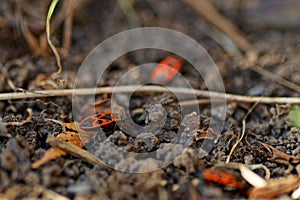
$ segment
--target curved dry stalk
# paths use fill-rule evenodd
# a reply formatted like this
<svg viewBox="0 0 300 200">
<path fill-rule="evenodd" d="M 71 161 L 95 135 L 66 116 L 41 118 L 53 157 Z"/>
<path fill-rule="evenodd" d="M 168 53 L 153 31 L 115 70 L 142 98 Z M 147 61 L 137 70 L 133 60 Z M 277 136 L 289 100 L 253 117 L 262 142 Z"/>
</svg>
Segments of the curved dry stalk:
<svg viewBox="0 0 300 200">
<path fill-rule="evenodd" d="M 60 74 L 62 71 L 62 67 L 60 58 L 59 54 L 56 49 L 51 40 L 50 35 L 51 34 L 50 27 L 50 20 L 56 6 L 59 0 L 52 0 L 52 2 L 49 8 L 46 20 L 46 34 L 48 43 L 56 58 L 57 63 L 58 67 L 58 71 L 55 73 Z"/>
<path fill-rule="evenodd" d="M 20 122 L 3 122 L 1 123 L 5 125 L 5 126 L 9 125 L 14 126 L 21 126 L 25 124 L 25 123 L 29 123 L 32 119 L 33 113 L 31 108 L 27 108 L 28 116 L 26 119 Z"/>
<path fill-rule="evenodd" d="M 257 101 L 248 111 L 244 117 L 242 121 L 242 131 L 241 135 L 238 140 L 233 146 L 230 151 L 229 155 L 227 156 L 226 163 L 229 163 L 230 161 L 231 156 L 233 153 L 235 149 L 242 140 L 244 137 L 246 129 L 246 120 L 249 115 L 254 109 L 258 104 L 259 102 Z"/>
</svg>

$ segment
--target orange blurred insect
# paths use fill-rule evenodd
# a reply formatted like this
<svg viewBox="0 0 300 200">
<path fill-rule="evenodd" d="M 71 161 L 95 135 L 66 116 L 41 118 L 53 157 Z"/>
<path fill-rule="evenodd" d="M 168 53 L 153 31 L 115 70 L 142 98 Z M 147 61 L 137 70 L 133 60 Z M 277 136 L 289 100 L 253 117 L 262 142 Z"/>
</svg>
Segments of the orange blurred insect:
<svg viewBox="0 0 300 200">
<path fill-rule="evenodd" d="M 94 130 L 98 128 L 102 128 L 105 129 L 111 127 L 113 124 L 114 126 L 116 122 L 121 121 L 121 119 L 120 114 L 116 113 L 108 112 L 104 112 L 102 113 L 97 113 L 93 115 L 91 115 L 83 119 L 80 123 L 80 128 L 87 131 Z"/>
<path fill-rule="evenodd" d="M 175 57 L 173 56 L 169 56 L 163 60 L 156 66 L 152 72 L 151 77 L 151 81 L 152 83 L 161 84 L 163 85 L 168 83 L 173 80 L 176 75 L 181 68 L 183 63 L 183 60 Z"/>
<path fill-rule="evenodd" d="M 245 185 L 238 181 L 237 177 L 233 175 L 233 174 L 223 170 L 209 169 L 204 169 L 203 171 L 203 175 L 206 181 L 212 182 L 227 186 L 233 187 L 238 189 L 242 189 L 246 186 Z"/>
</svg>

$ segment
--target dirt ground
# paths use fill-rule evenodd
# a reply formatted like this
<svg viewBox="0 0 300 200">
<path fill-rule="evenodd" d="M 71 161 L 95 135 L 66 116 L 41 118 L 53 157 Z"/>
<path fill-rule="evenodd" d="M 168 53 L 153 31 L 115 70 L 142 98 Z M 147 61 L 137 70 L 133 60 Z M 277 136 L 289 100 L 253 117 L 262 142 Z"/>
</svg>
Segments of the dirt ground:
<svg viewBox="0 0 300 200">
<path fill-rule="evenodd" d="M 86 159 L 68 152 L 37 167 L 32 164 L 38 161 L 52 146 L 46 142 L 48 134 L 55 136 L 67 131 L 80 135 L 85 132 L 65 126 L 73 124 L 72 96 L 63 95 L 55 97 L 8 99 L 0 101 L 0 199 L 199 199 L 223 199 L 280 198 L 285 199 L 300 198 L 293 193 L 300 185 L 300 129 L 289 125 L 287 118 L 291 104 L 261 103 L 253 107 L 254 103 L 249 103 L 233 101 L 227 102 L 225 122 L 221 131 L 209 128 L 209 124 L 218 124 L 218 120 L 212 117 L 210 104 L 199 104 L 200 113 L 181 113 L 178 101 L 173 95 L 161 92 L 151 93 L 136 93 L 130 99 L 130 112 L 132 120 L 139 125 L 160 124 L 161 117 L 166 117 L 166 122 L 161 130 L 154 133 L 155 127 L 149 127 L 149 133 L 139 133 L 129 134 L 116 125 L 97 129 L 80 147 L 108 163 L 110 168 L 90 162 Z M 122 31 L 137 27 L 164 27 L 184 33 L 201 44 L 217 65 L 222 77 L 226 93 L 269 97 L 299 97 L 299 92 L 285 86 L 272 78 L 260 74 L 248 68 L 229 54 L 217 40 L 221 33 L 186 1 L 162 0 L 79 1 L 61 1 L 55 11 L 52 21 L 52 40 L 61 55 L 63 71 L 55 80 L 49 76 L 57 70 L 55 57 L 46 43 L 45 30 L 46 13 L 51 1 L 22 0 L 18 1 L 4 0 L 0 6 L 0 94 L 14 92 L 24 93 L 37 90 L 72 89 L 81 63 L 93 48 L 104 40 Z M 282 1 L 211 0 L 220 13 L 240 29 L 259 53 L 257 63 L 266 70 L 299 86 L 300 82 L 300 22 L 300 3 L 294 0 Z M 114 86 L 121 76 L 136 65 L 162 61 L 170 53 L 159 50 L 140 50 L 123 55 L 110 66 L 97 86 Z M 99 112 L 110 111 L 110 94 L 98 94 L 95 101 L 101 102 L 94 106 L 88 102 L 81 108 L 82 118 L 94 113 L 91 106 Z M 193 67 L 185 60 L 181 72 L 195 89 L 207 89 L 200 75 L 195 74 Z M 263 186 L 258 186 L 259 178 L 253 178 L 254 183 L 243 175 L 239 164 L 243 164 L 266 181 Z M 124 148 L 136 156 L 126 159 L 116 151 L 110 149 L 111 145 Z M 143 172 L 157 165 L 156 160 L 162 159 L 164 166 L 153 171 L 142 173 L 129 173 L 128 171 Z M 178 130 L 187 137 L 183 143 L 172 145 L 177 139 Z M 248 113 L 243 139 L 234 147 L 243 132 L 243 120 Z M 153 153 L 153 157 L 143 160 L 139 153 Z M 206 140 L 214 146 L 206 151 L 202 146 Z M 117 97 L 117 104 L 122 107 L 122 96 Z M 224 164 L 230 153 L 230 163 Z M 62 85 L 56 80 L 65 80 Z M 180 156 L 174 160 L 170 159 L 176 155 Z"/>
</svg>

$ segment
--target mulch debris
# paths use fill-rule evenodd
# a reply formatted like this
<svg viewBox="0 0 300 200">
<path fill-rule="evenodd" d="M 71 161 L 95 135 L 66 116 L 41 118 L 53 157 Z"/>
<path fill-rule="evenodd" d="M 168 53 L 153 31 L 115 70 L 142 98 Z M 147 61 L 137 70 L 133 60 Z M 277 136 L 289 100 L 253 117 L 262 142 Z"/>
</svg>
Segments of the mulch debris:
<svg viewBox="0 0 300 200">
<path fill-rule="evenodd" d="M 237 146 L 228 165 L 217 165 L 225 162 L 234 144 L 238 141 L 242 131 L 242 121 L 251 105 L 246 103 L 228 102 L 225 122 L 221 132 L 208 125 L 218 123 L 210 112 L 211 106 L 204 104 L 199 106 L 201 112 L 182 113 L 177 98 L 168 94 L 154 93 L 148 94 L 134 93 L 129 99 L 122 94 L 116 95 L 115 103 L 122 108 L 124 100 L 130 101 L 129 113 L 132 121 L 143 127 L 143 132 L 135 131 L 126 122 L 117 124 L 108 130 L 100 129 L 89 132 L 79 129 L 72 117 L 72 97 L 48 97 L 36 99 L 7 100 L 0 103 L 0 199 L 183 199 L 221 199 L 300 198 L 295 192 L 300 186 L 300 130 L 288 123 L 288 115 L 291 105 L 258 104 L 247 118 L 247 126 L 244 138 Z M 35 1 L 24 0 L 19 4 L 9 0 L 0 4 L 0 57 L 0 93 L 33 91 L 39 89 L 55 89 L 72 88 L 78 70 L 82 61 L 93 47 L 108 37 L 130 28 L 129 15 L 124 13 L 117 1 L 108 1 L 102 2 L 90 0 L 75 6 L 72 33 L 72 44 L 68 55 L 62 58 L 64 69 L 59 78 L 65 80 L 63 86 L 49 77 L 56 69 L 54 58 L 43 45 L 45 11 L 51 1 L 40 2 L 41 10 L 31 14 Z M 299 14 L 292 12 L 294 7 L 300 8 L 299 2 L 289 0 L 290 4 L 279 0 L 262 2 L 257 0 L 249 2 L 233 0 L 229 3 L 218 0 L 212 0 L 213 3 L 222 14 L 238 25 L 257 49 L 262 52 L 258 62 L 268 70 L 300 85 L 299 55 L 300 51 L 298 27 L 293 20 L 299 21 Z M 185 33 L 201 43 L 218 66 L 228 93 L 269 96 L 299 96 L 298 93 L 252 71 L 242 68 L 215 43 L 207 34 L 206 29 L 211 30 L 211 26 L 183 1 L 164 0 L 132 1 L 123 1 L 132 3 L 139 26 L 157 26 L 169 28 Z M 160 50 L 139 50 L 120 57 L 105 73 L 103 79 L 98 84 L 102 86 L 113 86 L 124 73 L 133 66 L 149 62 L 159 62 L 169 54 Z M 266 180 L 264 187 L 258 188 L 248 183 L 245 177 L 241 176 L 238 163 L 250 167 L 260 163 L 264 167 L 251 170 L 263 178 L 267 177 L 265 168 L 270 171 L 270 180 Z M 62 3 L 59 7 L 54 20 L 56 27 L 53 38 L 56 46 L 61 46 L 65 26 L 61 17 L 65 11 Z M 201 77 L 195 74 L 189 63 L 184 63 L 182 73 L 194 88 L 205 89 L 205 84 L 201 83 Z M 72 143 L 98 157 L 86 159 L 67 150 Z M 64 145 L 68 145 L 64 151 L 47 143 L 48 133 L 65 141 Z M 284 19 L 289 22 L 283 24 L 274 10 L 282 7 L 282 14 L 290 11 L 293 15 Z M 97 110 L 108 110 L 110 102 L 104 101 L 98 105 Z M 39 44 L 38 49 L 25 34 L 29 31 Z M 91 114 L 89 101 L 81 111 L 82 115 Z M 99 101 L 111 98 L 107 93 L 96 97 Z M 25 23 L 28 31 L 21 30 L 20 23 L 15 16 Z M 267 6 L 268 18 L 261 10 Z M 50 157 L 44 161 L 39 161 L 50 152 Z M 250 14 L 256 15 L 250 21 L 246 20 Z M 107 165 L 96 164 L 98 159 Z"/>
</svg>

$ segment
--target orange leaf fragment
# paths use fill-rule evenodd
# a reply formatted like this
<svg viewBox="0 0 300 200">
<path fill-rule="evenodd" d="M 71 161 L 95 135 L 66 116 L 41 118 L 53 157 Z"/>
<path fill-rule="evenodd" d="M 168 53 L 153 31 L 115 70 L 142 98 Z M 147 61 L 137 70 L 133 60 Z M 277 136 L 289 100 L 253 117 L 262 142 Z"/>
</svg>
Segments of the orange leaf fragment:
<svg viewBox="0 0 300 200">
<path fill-rule="evenodd" d="M 51 148 L 45 152 L 42 158 L 33 163 L 31 166 L 33 169 L 37 169 L 38 168 L 42 165 L 50 161 L 59 157 L 67 155 L 68 154 L 64 151 L 58 148 Z"/>
<path fill-rule="evenodd" d="M 45 152 L 42 158 L 33 163 L 31 166 L 34 169 L 38 168 L 42 165 L 50 161 L 59 157 L 67 155 L 67 153 L 59 148 L 51 148 Z M 75 145 L 81 148 L 84 146 L 84 145 L 80 139 L 80 138 L 78 134 L 74 132 L 67 131 L 56 136 L 59 138 Z"/>
<path fill-rule="evenodd" d="M 71 143 L 77 146 L 82 148 L 84 145 L 81 140 L 78 134 L 74 132 L 67 131 L 65 132 L 58 135 L 57 134 L 57 138 L 59 138 L 66 141 L 67 142 Z"/>
<path fill-rule="evenodd" d="M 69 123 L 63 123 L 63 124 L 65 127 L 66 128 L 71 130 L 75 132 L 77 132 L 79 128 L 79 123 L 77 122 L 71 122 Z"/>
<path fill-rule="evenodd" d="M 83 143 L 84 144 L 88 143 L 89 142 L 96 131 L 88 131 L 81 129 L 78 122 L 73 122 L 69 123 L 63 123 L 63 124 L 66 128 L 71 130 L 75 132 L 78 132 L 79 137 Z M 65 134 L 67 132 L 66 130 Z"/>
</svg>

